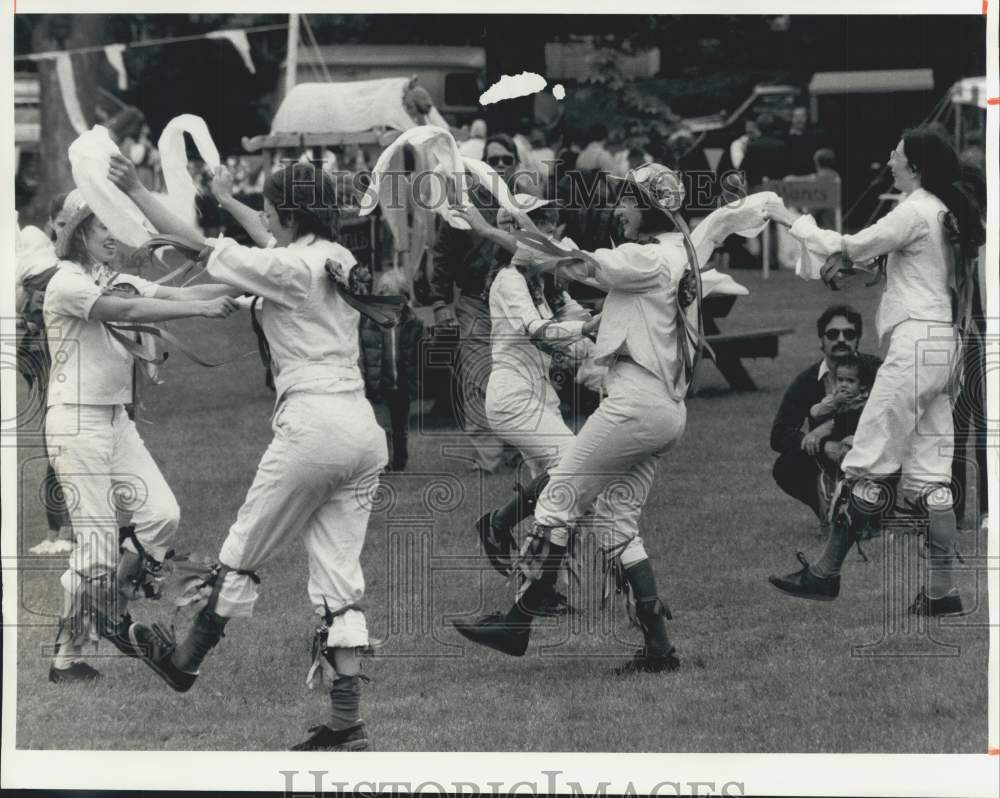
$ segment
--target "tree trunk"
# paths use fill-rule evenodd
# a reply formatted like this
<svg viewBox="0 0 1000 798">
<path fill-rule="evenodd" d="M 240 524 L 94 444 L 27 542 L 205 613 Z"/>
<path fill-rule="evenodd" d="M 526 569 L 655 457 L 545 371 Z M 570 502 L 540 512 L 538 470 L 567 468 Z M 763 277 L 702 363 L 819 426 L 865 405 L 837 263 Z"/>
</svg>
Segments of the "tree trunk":
<svg viewBox="0 0 1000 798">
<path fill-rule="evenodd" d="M 40 138 L 38 152 L 38 188 L 24 215 L 26 220 L 44 220 L 47 216 L 49 202 L 53 196 L 72 189 L 74 185 L 68 155 L 69 146 L 77 136 L 66 111 L 56 72 L 55 59 L 45 59 L 38 62 L 40 117 Z M 67 49 L 107 43 L 108 26 L 106 15 L 94 14 L 45 15 L 32 31 L 32 51 L 37 52 Z M 99 52 L 72 56 L 77 95 L 88 125 L 95 123 L 94 109 L 97 103 L 97 67 L 104 54 Z"/>
</svg>

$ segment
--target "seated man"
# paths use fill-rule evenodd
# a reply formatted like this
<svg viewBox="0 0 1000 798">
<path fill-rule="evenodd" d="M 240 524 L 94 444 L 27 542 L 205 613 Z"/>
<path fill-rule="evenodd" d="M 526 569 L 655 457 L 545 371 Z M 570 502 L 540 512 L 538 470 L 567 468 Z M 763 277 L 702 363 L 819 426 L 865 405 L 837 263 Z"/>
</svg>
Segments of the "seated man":
<svg viewBox="0 0 1000 798">
<path fill-rule="evenodd" d="M 856 356 L 862 332 L 862 317 L 856 310 L 846 304 L 827 307 L 817 321 L 817 332 L 824 357 L 798 375 L 785 393 L 772 426 L 770 442 L 772 449 L 780 454 L 773 467 L 774 479 L 782 490 L 807 505 L 823 520 L 825 515 L 817 480 L 821 465 L 828 465 L 835 471 L 849 448 L 834 435 L 808 436 L 821 422 L 811 415 L 811 409 L 828 395 L 836 394 L 836 365 L 840 360 Z M 881 361 L 872 355 L 859 355 L 873 372 Z"/>
</svg>

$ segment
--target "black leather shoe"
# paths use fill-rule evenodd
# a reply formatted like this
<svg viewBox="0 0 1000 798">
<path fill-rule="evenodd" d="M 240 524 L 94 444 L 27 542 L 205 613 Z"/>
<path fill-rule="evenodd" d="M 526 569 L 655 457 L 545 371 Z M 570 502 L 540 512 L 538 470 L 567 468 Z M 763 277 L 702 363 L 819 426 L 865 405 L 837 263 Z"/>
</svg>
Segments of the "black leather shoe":
<svg viewBox="0 0 1000 798">
<path fill-rule="evenodd" d="M 114 645 L 124 655 L 131 658 L 141 657 L 142 653 L 132 642 L 129 636 L 129 630 L 133 623 L 130 614 L 126 613 L 118 622 L 113 622 L 108 619 L 100 620 L 101 637 Z"/>
<path fill-rule="evenodd" d="M 909 608 L 909 613 L 914 615 L 930 617 L 936 617 L 952 615 L 961 615 L 964 611 L 958 588 L 954 588 L 941 598 L 932 598 L 928 596 L 925 590 L 921 589 L 913 603 Z"/>
<path fill-rule="evenodd" d="M 527 650 L 530 634 L 530 627 L 526 625 L 514 626 L 503 613 L 495 613 L 471 622 L 458 620 L 451 623 L 463 637 L 473 642 L 512 656 L 522 657 Z"/>
<path fill-rule="evenodd" d="M 533 614 L 543 617 L 558 617 L 572 613 L 573 609 L 565 595 L 553 588 L 550 592 L 541 599 L 538 607 Z"/>
<path fill-rule="evenodd" d="M 73 662 L 68 669 L 57 669 L 53 664 L 50 668 L 48 677 L 50 682 L 55 683 L 72 683 L 91 682 L 101 678 L 101 674 L 91 666 L 84 662 Z"/>
<path fill-rule="evenodd" d="M 504 576 L 509 576 L 513 566 L 512 553 L 518 549 L 516 541 L 508 530 L 501 530 L 492 525 L 492 511 L 482 516 L 476 523 L 476 530 L 483 549 L 494 569 Z"/>
<path fill-rule="evenodd" d="M 293 746 L 290 750 L 295 751 L 358 751 L 369 750 L 370 743 L 364 722 L 360 722 L 356 725 L 344 730 L 335 731 L 324 725 L 312 727 L 309 731 L 310 737 L 306 740 Z"/>
<path fill-rule="evenodd" d="M 180 670 L 173 662 L 172 656 L 176 648 L 176 642 L 172 633 L 156 624 L 149 626 L 139 623 L 133 623 L 129 629 L 129 637 L 133 646 L 138 652 L 139 658 L 176 692 L 187 692 L 193 685 L 199 674 Z"/>
<path fill-rule="evenodd" d="M 616 675 L 631 675 L 641 673 L 657 673 L 677 670 L 680 666 L 680 660 L 675 654 L 675 648 L 671 647 L 665 654 L 647 653 L 647 649 L 643 647 L 638 650 L 632 659 L 612 671 Z"/>
<path fill-rule="evenodd" d="M 822 577 L 813 573 L 807 560 L 802 552 L 798 552 L 797 557 L 803 566 L 800 570 L 782 577 L 769 576 L 770 583 L 783 592 L 797 597 L 822 601 L 831 601 L 837 598 L 840 588 L 840 576 Z"/>
</svg>

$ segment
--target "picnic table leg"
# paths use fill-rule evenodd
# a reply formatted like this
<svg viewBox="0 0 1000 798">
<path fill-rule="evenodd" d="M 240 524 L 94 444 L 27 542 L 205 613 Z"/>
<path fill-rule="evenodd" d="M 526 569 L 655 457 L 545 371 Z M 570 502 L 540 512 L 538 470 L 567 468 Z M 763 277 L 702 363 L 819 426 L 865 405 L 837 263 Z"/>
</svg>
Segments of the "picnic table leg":
<svg viewBox="0 0 1000 798">
<path fill-rule="evenodd" d="M 739 357 L 722 353 L 716 353 L 716 363 L 717 367 L 732 388 L 737 391 L 756 391 L 757 387 L 742 363 Z"/>
</svg>

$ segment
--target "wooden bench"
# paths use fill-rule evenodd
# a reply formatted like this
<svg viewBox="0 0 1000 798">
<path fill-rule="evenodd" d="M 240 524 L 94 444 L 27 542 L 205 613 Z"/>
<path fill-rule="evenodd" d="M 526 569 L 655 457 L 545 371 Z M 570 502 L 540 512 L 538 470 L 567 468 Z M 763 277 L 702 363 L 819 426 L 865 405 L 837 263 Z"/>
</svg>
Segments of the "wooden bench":
<svg viewBox="0 0 1000 798">
<path fill-rule="evenodd" d="M 716 366 L 735 391 L 752 391 L 758 388 L 742 363 L 742 359 L 763 357 L 776 358 L 779 352 L 779 337 L 795 332 L 793 328 L 778 328 L 757 330 L 744 333 L 722 334 L 716 320 L 727 317 L 738 297 L 734 295 L 716 295 L 705 298 L 703 305 L 704 316 L 703 321 L 706 340 L 714 352 Z"/>
</svg>

